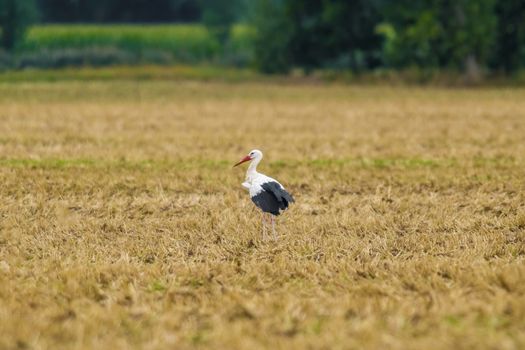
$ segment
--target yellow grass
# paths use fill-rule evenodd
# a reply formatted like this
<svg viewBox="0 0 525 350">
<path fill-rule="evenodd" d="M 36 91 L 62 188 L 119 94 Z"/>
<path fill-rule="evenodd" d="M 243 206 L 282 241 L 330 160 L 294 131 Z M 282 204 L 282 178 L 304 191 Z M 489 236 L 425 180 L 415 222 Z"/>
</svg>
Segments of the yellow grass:
<svg viewBox="0 0 525 350">
<path fill-rule="evenodd" d="M 435 349 L 467 348 L 517 349 L 525 347 L 525 90 L 472 90 L 174 82 L 25 83 L 0 85 L 0 348 L 62 349 L 267 348 L 300 349 L 328 348 Z M 298 201 L 279 221 L 279 242 L 261 242 L 259 216 L 241 185 L 245 170 L 230 166 L 255 146 L 266 153 L 259 170 L 280 179 Z"/>
</svg>

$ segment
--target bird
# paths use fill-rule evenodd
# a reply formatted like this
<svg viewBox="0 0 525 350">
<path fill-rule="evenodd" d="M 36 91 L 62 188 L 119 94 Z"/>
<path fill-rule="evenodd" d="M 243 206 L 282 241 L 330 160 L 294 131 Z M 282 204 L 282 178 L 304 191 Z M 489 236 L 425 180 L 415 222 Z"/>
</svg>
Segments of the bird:
<svg viewBox="0 0 525 350">
<path fill-rule="evenodd" d="M 288 205 L 296 201 L 294 199 L 278 181 L 257 171 L 257 166 L 263 158 L 263 153 L 259 150 L 255 149 L 233 166 L 234 167 L 246 162 L 251 161 L 246 173 L 245 181 L 242 184 L 243 188 L 247 189 L 253 202 L 262 212 L 262 220 L 263 240 L 267 240 L 266 225 L 269 216 L 271 222 L 273 239 L 277 241 L 277 236 L 275 228 L 275 217 L 279 215 L 290 206 Z"/>
</svg>

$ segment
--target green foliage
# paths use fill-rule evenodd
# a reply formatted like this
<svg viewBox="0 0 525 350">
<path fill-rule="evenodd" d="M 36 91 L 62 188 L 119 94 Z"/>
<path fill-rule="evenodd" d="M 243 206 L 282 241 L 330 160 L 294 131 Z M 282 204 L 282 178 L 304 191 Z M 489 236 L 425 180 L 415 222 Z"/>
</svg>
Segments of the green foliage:
<svg viewBox="0 0 525 350">
<path fill-rule="evenodd" d="M 97 47 L 112 47 L 139 54 L 149 50 L 162 51 L 172 54 L 176 59 L 187 61 L 200 61 L 212 58 L 219 51 L 219 45 L 203 26 L 195 25 L 153 25 L 149 26 L 129 25 L 47 25 L 36 27 L 29 31 L 27 38 L 21 48 L 26 51 L 33 51 L 45 49 L 59 49 L 68 48 L 81 49 Z"/>
<path fill-rule="evenodd" d="M 34 0 L 0 0 L 0 32 L 2 47 L 7 50 L 11 50 L 15 48 L 23 38 L 27 28 L 35 19 L 36 15 L 36 9 Z"/>
<path fill-rule="evenodd" d="M 0 67 L 58 67 L 62 66 L 149 63 L 210 63 L 240 67 L 254 64 L 262 71 L 268 73 L 285 73 L 298 67 L 308 73 L 320 69 L 337 75 L 374 70 L 381 75 L 381 68 L 433 74 L 444 69 L 454 74 L 462 72 L 471 77 L 479 77 L 487 69 L 518 74 L 525 68 L 525 1 L 519 0 L 315 0 L 155 0 L 155 6 L 144 0 L 0 0 L 0 35 L 3 47 L 12 52 L 0 54 Z M 44 21 L 165 21 L 201 21 L 201 24 L 154 25 L 45 25 L 29 31 L 26 40 L 22 40 L 27 27 L 35 17 L 35 1 L 39 4 Z"/>
<path fill-rule="evenodd" d="M 78 66 L 90 66 L 97 67 L 118 64 L 136 64 L 141 62 L 140 57 L 130 52 L 110 47 L 102 47 L 100 48 L 64 49 L 48 50 L 43 50 L 31 53 L 25 53 L 17 56 L 14 63 L 16 68 L 38 67 L 39 68 L 56 68 Z M 162 56 L 158 55 L 156 62 L 160 64 L 165 63 L 171 59 Z M 152 57 L 149 57 L 149 62 L 153 61 Z"/>
<path fill-rule="evenodd" d="M 294 67 L 302 67 L 308 71 L 317 68 L 365 70 L 382 66 L 391 68 L 446 69 L 461 71 L 474 78 L 480 76 L 483 69 L 489 66 L 493 68 L 504 67 L 508 72 L 525 66 L 525 2 L 518 0 L 425 0 L 419 1 L 403 0 L 393 1 L 381 0 L 365 1 L 357 0 L 347 1 L 259 0 L 254 22 L 258 32 L 255 43 L 258 65 L 265 72 L 285 72 Z"/>
<path fill-rule="evenodd" d="M 244 67 L 252 64 L 254 59 L 254 41 L 256 36 L 256 32 L 254 27 L 246 25 L 239 25 L 239 24 L 231 27 L 229 35 L 229 39 L 225 45 L 221 55 L 222 61 L 225 65 L 239 67 Z"/>
<path fill-rule="evenodd" d="M 409 8 L 393 6 L 387 9 L 387 21 L 377 27 L 377 32 L 384 35 L 384 44 L 383 59 L 388 66 L 399 67 L 414 65 L 418 66 L 435 67 L 439 65 L 439 59 L 435 49 L 440 36 L 442 36 L 442 29 L 440 24 L 433 9 L 423 8 L 420 1 L 410 9 Z"/>
<path fill-rule="evenodd" d="M 141 23 L 164 22 L 195 22 L 199 20 L 201 16 L 201 12 L 199 0 L 37 0 L 44 23 L 132 23 L 136 22 Z"/>
<path fill-rule="evenodd" d="M 259 0 L 255 11 L 254 22 L 257 29 L 257 33 L 254 44 L 255 50 L 256 64 L 261 71 L 267 73 L 286 73 L 291 67 L 292 60 L 288 50 L 291 44 L 293 33 L 293 28 L 290 22 L 287 18 L 285 8 L 283 2 L 279 0 Z"/>
<path fill-rule="evenodd" d="M 415 2 L 407 0 L 400 0 L 384 7 L 385 23 L 377 27 L 378 32 L 384 35 L 383 55 L 386 65 L 393 67 L 399 67 L 414 66 L 430 68 L 443 67 L 468 69 L 469 64 L 486 64 L 489 57 L 490 50 L 494 43 L 494 33 L 497 20 L 494 10 L 496 0 L 459 0 L 455 1 L 441 0 L 430 0 Z"/>
<path fill-rule="evenodd" d="M 495 47 L 491 59 L 491 66 L 496 69 L 500 68 L 508 72 L 514 72 L 521 68 L 525 67 L 525 1 L 521 0 L 505 0 L 503 1 L 498 1 L 496 7 L 496 12 L 499 19 L 497 27 Z"/>
<path fill-rule="evenodd" d="M 203 10 L 202 17 L 202 22 L 219 42 L 223 44 L 227 41 L 231 27 L 238 17 L 239 15 L 237 11 L 240 3 L 239 0 L 200 0 L 201 6 Z"/>
<path fill-rule="evenodd" d="M 78 66 L 85 65 L 100 66 L 104 65 L 145 63 L 166 64 L 177 62 L 192 63 L 201 63 L 212 62 L 241 67 L 248 65 L 253 59 L 253 38 L 255 34 L 253 28 L 245 25 L 235 25 L 231 28 L 230 39 L 223 49 L 220 44 L 202 25 L 90 25 L 45 25 L 32 27 L 27 34 L 26 40 L 21 44 L 14 60 L 10 60 L 12 66 L 20 68 L 25 67 L 56 68 L 67 66 Z"/>
<path fill-rule="evenodd" d="M 463 67 L 468 71 L 473 59 L 478 64 L 486 67 L 488 60 L 490 51 L 494 44 L 497 19 L 494 9 L 496 0 L 456 0 L 453 4 L 446 7 L 445 16 L 442 21 L 447 24 L 446 31 L 449 38 L 444 45 L 446 51 L 451 54 L 450 64 L 456 66 Z M 445 20 L 450 18 L 450 24 Z"/>
<path fill-rule="evenodd" d="M 375 67 L 379 63 L 378 48 L 380 44 L 380 39 L 374 30 L 379 15 L 375 1 L 351 0 L 306 2 L 301 0 L 259 0 L 260 6 L 257 17 L 256 24 L 259 34 L 256 44 L 257 56 L 260 67 L 266 71 L 285 71 L 294 66 L 302 67 L 308 70 L 318 67 L 337 68 L 350 68 L 357 70 Z"/>
</svg>

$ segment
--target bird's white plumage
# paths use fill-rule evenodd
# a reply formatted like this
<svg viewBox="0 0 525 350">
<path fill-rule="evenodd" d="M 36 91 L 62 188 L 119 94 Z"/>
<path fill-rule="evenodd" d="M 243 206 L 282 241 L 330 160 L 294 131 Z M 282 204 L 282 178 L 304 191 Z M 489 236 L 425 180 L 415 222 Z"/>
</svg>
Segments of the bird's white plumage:
<svg viewBox="0 0 525 350">
<path fill-rule="evenodd" d="M 252 174 L 252 178 L 250 184 L 249 192 L 251 197 L 253 197 L 259 194 L 264 190 L 262 186 L 262 185 L 266 183 L 273 182 L 277 183 L 280 187 L 284 189 L 284 187 L 276 180 L 270 177 L 260 173 L 254 173 L 256 174 Z"/>
</svg>

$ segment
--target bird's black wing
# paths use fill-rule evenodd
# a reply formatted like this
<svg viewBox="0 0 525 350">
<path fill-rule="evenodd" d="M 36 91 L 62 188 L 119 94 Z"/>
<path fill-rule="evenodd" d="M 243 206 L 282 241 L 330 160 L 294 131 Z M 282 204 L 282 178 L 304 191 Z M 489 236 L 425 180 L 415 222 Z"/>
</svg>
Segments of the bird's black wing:
<svg viewBox="0 0 525 350">
<path fill-rule="evenodd" d="M 289 203 L 293 203 L 294 201 L 293 197 L 278 183 L 273 181 L 271 182 L 263 183 L 261 187 L 266 191 L 271 192 L 276 198 L 279 202 L 285 203 L 287 207 Z"/>
<path fill-rule="evenodd" d="M 270 213 L 274 215 L 280 215 L 280 209 L 282 205 L 277 199 L 273 193 L 264 190 L 252 197 L 251 198 L 255 205 L 260 208 L 263 212 Z"/>
<path fill-rule="evenodd" d="M 267 182 L 261 185 L 263 191 L 252 198 L 252 201 L 264 211 L 269 212 L 275 215 L 279 215 L 280 210 L 285 210 L 289 205 L 289 203 L 293 203 L 294 201 L 293 197 L 277 182 L 271 181 L 272 182 Z"/>
</svg>

